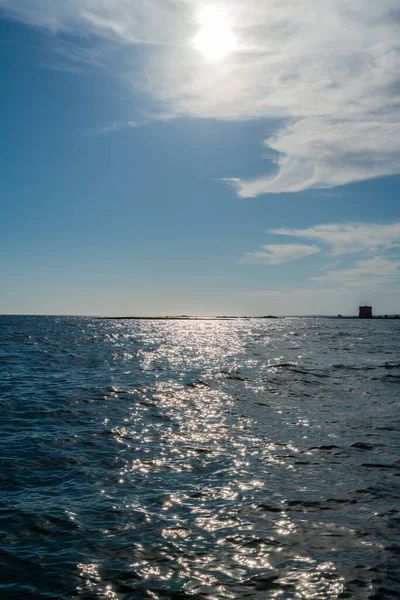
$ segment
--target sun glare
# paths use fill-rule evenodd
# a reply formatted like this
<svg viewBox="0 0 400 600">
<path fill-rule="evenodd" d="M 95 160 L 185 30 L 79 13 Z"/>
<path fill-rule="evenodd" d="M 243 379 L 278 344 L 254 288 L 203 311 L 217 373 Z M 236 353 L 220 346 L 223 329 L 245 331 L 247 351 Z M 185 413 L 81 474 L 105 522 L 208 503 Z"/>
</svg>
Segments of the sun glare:
<svg viewBox="0 0 400 600">
<path fill-rule="evenodd" d="M 236 41 L 232 31 L 229 19 L 227 12 L 220 8 L 210 8 L 202 10 L 199 16 L 199 21 L 201 25 L 200 29 L 194 39 L 194 47 L 204 55 L 207 59 L 215 61 L 221 60 L 236 48 Z"/>
</svg>

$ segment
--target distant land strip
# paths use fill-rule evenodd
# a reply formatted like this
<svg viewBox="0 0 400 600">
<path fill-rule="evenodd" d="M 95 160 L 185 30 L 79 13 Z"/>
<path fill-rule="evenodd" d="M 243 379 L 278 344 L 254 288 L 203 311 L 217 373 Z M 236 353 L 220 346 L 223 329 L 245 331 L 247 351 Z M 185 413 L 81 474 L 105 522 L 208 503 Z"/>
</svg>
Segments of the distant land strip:
<svg viewBox="0 0 400 600">
<path fill-rule="evenodd" d="M 374 320 L 400 320 L 400 315 L 378 315 L 374 316 L 370 319 L 361 319 L 357 316 L 327 315 L 296 315 L 276 316 L 272 315 L 260 316 L 198 316 L 180 315 L 178 316 L 118 316 L 114 317 L 108 316 L 94 318 L 105 320 L 177 320 L 200 321 L 234 320 L 248 319 L 274 319 L 297 318 L 318 318 L 341 319 Z"/>
<path fill-rule="evenodd" d="M 280 317 L 271 315 L 263 316 L 252 316 L 254 317 L 246 316 L 197 316 L 181 315 L 179 316 L 128 316 L 108 317 L 110 316 L 102 317 L 98 317 L 99 319 L 112 320 L 180 320 L 200 320 L 204 321 L 209 320 L 228 320 L 251 319 L 273 319 L 286 318 L 282 316 Z"/>
</svg>

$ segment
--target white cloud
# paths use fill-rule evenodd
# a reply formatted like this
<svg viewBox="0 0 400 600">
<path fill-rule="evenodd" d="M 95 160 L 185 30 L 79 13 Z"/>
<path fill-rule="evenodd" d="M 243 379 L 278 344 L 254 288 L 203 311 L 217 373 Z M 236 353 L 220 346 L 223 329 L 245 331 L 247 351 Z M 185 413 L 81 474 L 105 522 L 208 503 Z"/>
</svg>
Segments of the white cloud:
<svg viewBox="0 0 400 600">
<path fill-rule="evenodd" d="M 295 260 L 320 252 L 320 249 L 314 245 L 313 246 L 297 244 L 280 244 L 276 245 L 270 245 L 260 246 L 261 249 L 255 252 L 246 254 L 241 261 L 244 263 L 265 264 L 276 265 Z"/>
<path fill-rule="evenodd" d="M 400 221 L 389 224 L 354 223 L 350 224 L 327 224 L 301 229 L 272 229 L 267 232 L 277 235 L 302 238 L 313 241 L 325 246 L 325 253 L 322 253 L 322 247 L 315 245 L 290 244 L 276 244 L 261 246 L 258 251 L 246 254 L 241 262 L 261 264 L 279 264 L 321 252 L 321 257 L 334 256 L 339 258 L 358 254 L 356 261 L 347 259 L 332 265 L 323 262 L 319 267 L 324 274 L 310 278 L 309 280 L 329 284 L 339 285 L 343 288 L 361 288 L 370 289 L 386 287 L 396 282 L 400 275 L 400 261 L 399 257 L 400 239 Z M 392 257 L 387 253 L 391 250 Z"/>
<path fill-rule="evenodd" d="M 0 0 L 0 6 L 7 14 L 36 26 L 45 27 L 54 32 L 76 33 L 87 44 L 88 37 L 112 41 L 128 53 L 124 60 L 115 60 L 114 69 L 136 90 L 145 91 L 171 114 L 237 120 L 264 118 L 284 118 L 285 124 L 276 134 L 265 141 L 267 146 L 277 152 L 276 173 L 273 177 L 259 177 L 248 180 L 237 177 L 232 182 L 239 196 L 250 197 L 266 193 L 293 192 L 313 188 L 328 188 L 356 181 L 400 173 L 400 48 L 398 41 L 400 14 L 398 0 L 382 0 L 368 3 L 362 0 L 235 0 L 213 1 L 228 9 L 238 49 L 220 62 L 211 64 L 191 46 L 198 29 L 197 14 L 200 2 L 192 0 L 63 0 Z M 144 48 L 139 57 L 131 49 L 139 43 Z"/>
<path fill-rule="evenodd" d="M 330 254 L 337 256 L 375 251 L 378 249 L 383 250 L 400 244 L 400 222 L 385 224 L 360 223 L 340 224 L 324 224 L 313 227 L 301 229 L 274 229 L 268 232 L 284 236 L 305 238 L 325 244 L 330 247 Z"/>
<path fill-rule="evenodd" d="M 119 122 L 115 122 L 109 123 L 99 127 L 85 130 L 79 135 L 82 137 L 92 137 L 104 135 L 120 131 L 124 129 L 133 128 L 139 128 L 145 126 L 150 122 L 148 120 L 138 121 L 128 120 L 130 121 Z"/>
<path fill-rule="evenodd" d="M 313 188 L 328 188 L 387 175 L 393 175 L 399 172 L 400 146 L 400 123 L 396 122 L 393 114 L 388 120 L 372 120 L 356 121 L 346 119 L 333 121 L 327 117 L 303 118 L 282 128 L 278 134 L 264 143 L 279 153 L 278 164 L 278 173 L 271 177 L 263 177 L 237 182 L 231 181 L 240 197 L 255 197 L 265 193 L 295 192 Z"/>
<path fill-rule="evenodd" d="M 398 279 L 400 275 L 400 262 L 386 259 L 382 257 L 375 257 L 370 259 L 357 261 L 354 267 L 347 269 L 332 270 L 323 276 L 311 278 L 311 280 L 322 282 L 321 281 L 353 287 L 367 287 L 372 289 L 392 282 Z"/>
</svg>

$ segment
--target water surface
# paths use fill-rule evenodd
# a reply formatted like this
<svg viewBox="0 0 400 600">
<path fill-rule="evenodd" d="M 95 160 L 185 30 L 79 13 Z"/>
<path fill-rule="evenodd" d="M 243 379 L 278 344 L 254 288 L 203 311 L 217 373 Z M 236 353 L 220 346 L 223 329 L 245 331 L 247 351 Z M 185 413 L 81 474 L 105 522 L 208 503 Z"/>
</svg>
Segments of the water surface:
<svg viewBox="0 0 400 600">
<path fill-rule="evenodd" d="M 400 421 L 398 407 L 400 376 L 400 322 L 316 319 L 213 321 L 125 321 L 84 318 L 0 317 L 1 486 L 0 491 L 0 598 L 5 599 L 207 599 L 400 599 Z"/>
</svg>

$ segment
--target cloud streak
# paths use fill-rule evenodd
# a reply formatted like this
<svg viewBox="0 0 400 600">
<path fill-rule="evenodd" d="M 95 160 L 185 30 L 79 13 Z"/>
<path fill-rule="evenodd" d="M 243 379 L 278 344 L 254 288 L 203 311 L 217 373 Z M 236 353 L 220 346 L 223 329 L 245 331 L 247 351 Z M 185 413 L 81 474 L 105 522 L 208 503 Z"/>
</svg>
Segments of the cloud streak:
<svg viewBox="0 0 400 600">
<path fill-rule="evenodd" d="M 354 267 L 348 269 L 330 270 L 326 275 L 318 277 L 311 278 L 311 280 L 320 282 L 322 281 L 335 284 L 340 284 L 352 287 L 367 287 L 371 289 L 381 286 L 388 283 L 392 283 L 398 279 L 400 275 L 400 261 L 388 260 L 382 257 L 375 257 L 370 259 L 357 261 Z"/>
<path fill-rule="evenodd" d="M 247 253 L 240 262 L 245 263 L 261 264 L 278 265 L 283 263 L 300 259 L 320 252 L 320 249 L 316 246 L 296 244 L 279 244 L 275 245 L 265 245 L 260 247 L 260 250 L 252 253 Z"/>
<path fill-rule="evenodd" d="M 400 274 L 400 222 L 385 224 L 362 223 L 324 224 L 302 229 L 271 229 L 266 233 L 292 238 L 300 238 L 317 243 L 312 245 L 294 243 L 265 245 L 255 252 L 247 253 L 240 262 L 245 263 L 276 265 L 308 256 L 320 253 L 325 262 L 321 267 L 324 274 L 319 276 L 309 277 L 309 281 L 323 283 L 329 285 L 339 285 L 343 288 L 364 288 L 368 289 L 381 288 L 398 281 Z M 326 263 L 326 256 L 338 258 L 337 263 L 333 266 Z"/>
<path fill-rule="evenodd" d="M 358 0 L 273 0 L 264 3 L 259 0 L 224 0 L 237 41 L 237 51 L 219 63 L 209 64 L 193 47 L 193 40 L 198 30 L 199 1 L 190 0 L 89 0 L 0 0 L 0 8 L 9 16 L 61 35 L 67 33 L 81 39 L 104 40 L 121 47 L 126 54 L 124 61 L 115 62 L 114 67 L 134 91 L 145 92 L 172 117 L 183 115 L 230 120 L 279 119 L 283 124 L 276 134 L 265 139 L 264 144 L 276 153 L 273 175 L 243 178 L 240 173 L 230 181 L 239 196 L 245 198 L 270 193 L 295 192 L 315 188 L 330 188 L 358 181 L 400 173 L 400 47 L 398 40 L 400 13 L 397 0 L 382 0 L 368 3 Z M 136 49 L 142 48 L 139 59 Z M 263 135 L 260 125 L 260 141 Z"/>
<path fill-rule="evenodd" d="M 400 222 L 385 224 L 361 223 L 339 224 L 323 224 L 308 228 L 300 229 L 271 229 L 267 232 L 282 236 L 310 239 L 328 246 L 329 253 L 334 256 L 341 256 L 366 252 L 373 252 L 379 249 L 383 250 L 400 245 Z"/>
<path fill-rule="evenodd" d="M 248 180 L 231 181 L 239 196 L 243 198 L 256 197 L 264 193 L 297 192 L 314 188 L 330 188 L 373 178 L 397 174 L 399 170 L 400 146 L 400 124 L 395 121 L 395 116 L 387 120 L 374 120 L 355 121 L 340 119 L 332 120 L 328 117 L 303 118 L 281 129 L 276 136 L 265 141 L 265 145 L 280 153 L 277 161 L 278 173 L 271 177 L 261 177 Z"/>
</svg>

